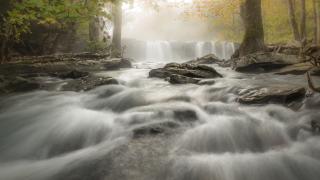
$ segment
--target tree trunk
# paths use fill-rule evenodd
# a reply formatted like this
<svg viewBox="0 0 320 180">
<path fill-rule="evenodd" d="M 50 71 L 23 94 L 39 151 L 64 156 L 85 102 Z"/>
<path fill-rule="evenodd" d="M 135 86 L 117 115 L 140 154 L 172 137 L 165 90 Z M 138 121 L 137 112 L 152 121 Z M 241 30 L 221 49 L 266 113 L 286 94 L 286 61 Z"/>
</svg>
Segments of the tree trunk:
<svg viewBox="0 0 320 180">
<path fill-rule="evenodd" d="M 301 39 L 299 31 L 298 24 L 296 19 L 295 8 L 294 1 L 292 0 L 288 0 L 288 6 L 289 18 L 291 26 L 293 32 L 294 38 L 296 41 L 300 41 Z"/>
<path fill-rule="evenodd" d="M 7 42 L 6 44 L 7 41 L 6 40 L 2 40 L 1 42 L 0 53 L 0 64 L 4 63 L 6 59 L 7 55 L 6 54 Z"/>
<path fill-rule="evenodd" d="M 114 3 L 113 10 L 113 17 L 114 25 L 112 43 L 113 48 L 112 52 L 112 56 L 121 56 L 122 47 L 121 43 L 122 25 L 122 4 L 120 0 L 118 0 Z"/>
<path fill-rule="evenodd" d="M 300 29 L 301 35 L 301 40 L 304 41 L 307 39 L 306 28 L 306 4 L 305 0 L 301 0 L 301 22 L 300 27 L 301 25 Z"/>
<path fill-rule="evenodd" d="M 318 6 L 317 0 L 313 0 L 313 19 L 314 23 L 313 21 L 314 25 L 314 44 L 319 44 L 318 37 L 319 34 L 318 33 L 319 29 L 318 31 L 319 27 L 318 20 L 319 14 L 317 6 Z"/>
<path fill-rule="evenodd" d="M 245 35 L 239 50 L 239 53 L 240 57 L 248 54 L 266 50 L 265 49 L 264 38 L 264 32 L 262 19 L 262 15 L 261 0 L 245 0 L 241 6 L 241 17 L 242 17 L 245 29 Z"/>
<path fill-rule="evenodd" d="M 93 42 L 97 42 L 100 41 L 101 32 L 100 29 L 99 21 L 98 17 L 92 17 L 89 22 L 89 40 Z"/>
</svg>

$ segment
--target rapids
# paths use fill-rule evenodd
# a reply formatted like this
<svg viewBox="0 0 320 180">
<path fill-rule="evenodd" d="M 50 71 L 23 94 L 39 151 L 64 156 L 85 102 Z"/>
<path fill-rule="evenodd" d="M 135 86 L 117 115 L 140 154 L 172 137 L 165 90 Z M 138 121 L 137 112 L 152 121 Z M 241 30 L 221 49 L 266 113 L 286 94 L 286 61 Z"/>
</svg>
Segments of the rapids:
<svg viewBox="0 0 320 180">
<path fill-rule="evenodd" d="M 102 179 L 129 180 L 246 180 L 318 180 L 320 176 L 320 138 L 311 132 L 309 126 L 311 119 L 320 119 L 320 95 L 315 95 L 306 99 L 302 108 L 297 112 L 280 105 L 250 106 L 241 105 L 235 102 L 238 92 L 245 88 L 265 84 L 280 84 L 305 85 L 303 76 L 281 76 L 270 74 L 239 74 L 230 69 L 213 66 L 225 76 L 216 80 L 216 84 L 210 86 L 186 85 L 171 85 L 166 81 L 148 78 L 148 73 L 151 68 L 160 67 L 165 63 L 143 62 L 134 63 L 134 68 L 108 72 L 99 72 L 100 75 L 111 76 L 120 80 L 121 85 L 102 86 L 87 92 L 75 92 L 43 91 L 14 95 L 0 98 L 0 180 L 71 180 L 98 180 Z M 149 127 L 156 127 L 151 131 L 147 131 Z"/>
</svg>

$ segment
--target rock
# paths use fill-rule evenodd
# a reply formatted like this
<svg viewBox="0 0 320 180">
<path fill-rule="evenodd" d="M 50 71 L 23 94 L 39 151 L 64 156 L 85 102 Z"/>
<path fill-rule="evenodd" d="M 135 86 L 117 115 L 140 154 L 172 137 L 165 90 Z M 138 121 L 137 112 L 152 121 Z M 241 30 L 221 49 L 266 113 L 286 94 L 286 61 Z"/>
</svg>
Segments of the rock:
<svg viewBox="0 0 320 180">
<path fill-rule="evenodd" d="M 88 76 L 90 74 L 87 72 L 77 70 L 73 70 L 71 71 L 59 74 L 57 74 L 58 77 L 64 79 L 76 79 Z"/>
<path fill-rule="evenodd" d="M 222 62 L 224 60 L 220 60 L 216 55 L 212 54 L 209 54 L 203 57 L 198 58 L 195 60 L 188 61 L 187 64 L 191 64 L 189 63 L 194 64 L 218 64 Z"/>
<path fill-rule="evenodd" d="M 104 66 L 106 70 L 119 70 L 121 68 L 130 68 L 132 67 L 131 60 L 126 58 L 113 58 L 115 59 L 105 60 L 103 63 Z"/>
<path fill-rule="evenodd" d="M 185 76 L 174 74 L 172 74 L 169 79 L 169 82 L 172 84 L 198 84 L 200 80 L 192 78 Z"/>
<path fill-rule="evenodd" d="M 193 78 L 206 79 L 221 77 L 223 76 L 217 72 L 214 68 L 204 65 L 191 64 L 187 64 L 169 63 L 164 68 L 154 69 L 149 72 L 149 77 L 154 77 L 166 79 L 164 78 L 170 78 L 169 81 L 172 77 L 172 83 L 177 83 L 181 84 L 183 82 L 192 83 L 196 83 L 196 79 Z M 173 75 L 179 75 L 181 76 L 171 76 Z"/>
<path fill-rule="evenodd" d="M 305 96 L 306 92 L 305 88 L 301 87 L 256 87 L 258 88 L 254 88 L 248 89 L 240 93 L 240 97 L 237 99 L 239 103 L 246 104 L 260 104 L 273 103 L 288 104 L 295 101 L 300 100 Z"/>
<path fill-rule="evenodd" d="M 70 82 L 62 87 L 62 90 L 67 91 L 87 91 L 96 88 L 96 87 L 104 85 L 119 84 L 119 82 L 115 79 L 111 77 L 101 77 L 93 76 L 89 76 L 84 78 L 83 78 L 70 81 Z"/>
<path fill-rule="evenodd" d="M 282 54 L 278 53 L 264 52 L 263 53 L 259 52 L 259 53 L 250 54 L 246 56 L 238 58 L 233 60 L 233 69 L 240 72 L 247 72 L 260 70 L 267 71 L 273 71 L 271 70 L 282 68 L 286 66 L 295 64 L 300 62 L 299 56 Z"/>
<path fill-rule="evenodd" d="M 276 74 L 281 75 L 293 74 L 294 75 L 300 75 L 304 74 L 311 69 L 312 69 L 313 66 L 309 63 L 297 63 L 299 64 L 290 65 L 285 67 L 278 70 L 278 72 L 276 72 Z"/>
</svg>

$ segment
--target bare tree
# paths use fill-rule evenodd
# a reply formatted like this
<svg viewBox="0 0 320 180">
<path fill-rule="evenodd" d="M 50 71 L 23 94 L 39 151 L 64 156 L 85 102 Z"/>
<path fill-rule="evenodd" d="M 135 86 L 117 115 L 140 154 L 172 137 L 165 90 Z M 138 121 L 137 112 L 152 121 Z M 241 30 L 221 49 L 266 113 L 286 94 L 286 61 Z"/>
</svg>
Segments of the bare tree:
<svg viewBox="0 0 320 180">
<path fill-rule="evenodd" d="M 287 0 L 288 4 L 289 19 L 290 21 L 291 27 L 293 32 L 294 38 L 296 41 L 300 41 L 301 40 L 298 24 L 296 18 L 295 8 L 295 4 L 294 0 Z"/>
</svg>

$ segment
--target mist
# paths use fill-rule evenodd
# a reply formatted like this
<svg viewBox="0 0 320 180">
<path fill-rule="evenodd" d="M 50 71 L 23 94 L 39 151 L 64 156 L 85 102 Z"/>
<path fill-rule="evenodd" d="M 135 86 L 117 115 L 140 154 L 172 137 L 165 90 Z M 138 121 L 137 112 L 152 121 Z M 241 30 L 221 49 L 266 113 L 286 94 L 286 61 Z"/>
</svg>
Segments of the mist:
<svg viewBox="0 0 320 180">
<path fill-rule="evenodd" d="M 138 2 L 132 7 L 125 5 L 124 8 L 123 37 L 123 38 L 127 39 L 148 40 L 155 40 L 178 41 L 193 41 L 216 40 L 215 31 L 212 26 L 209 20 L 205 19 L 201 19 L 197 17 L 189 17 L 184 14 L 185 7 L 174 7 L 166 5 L 160 5 L 156 7 L 148 7 Z"/>
</svg>

